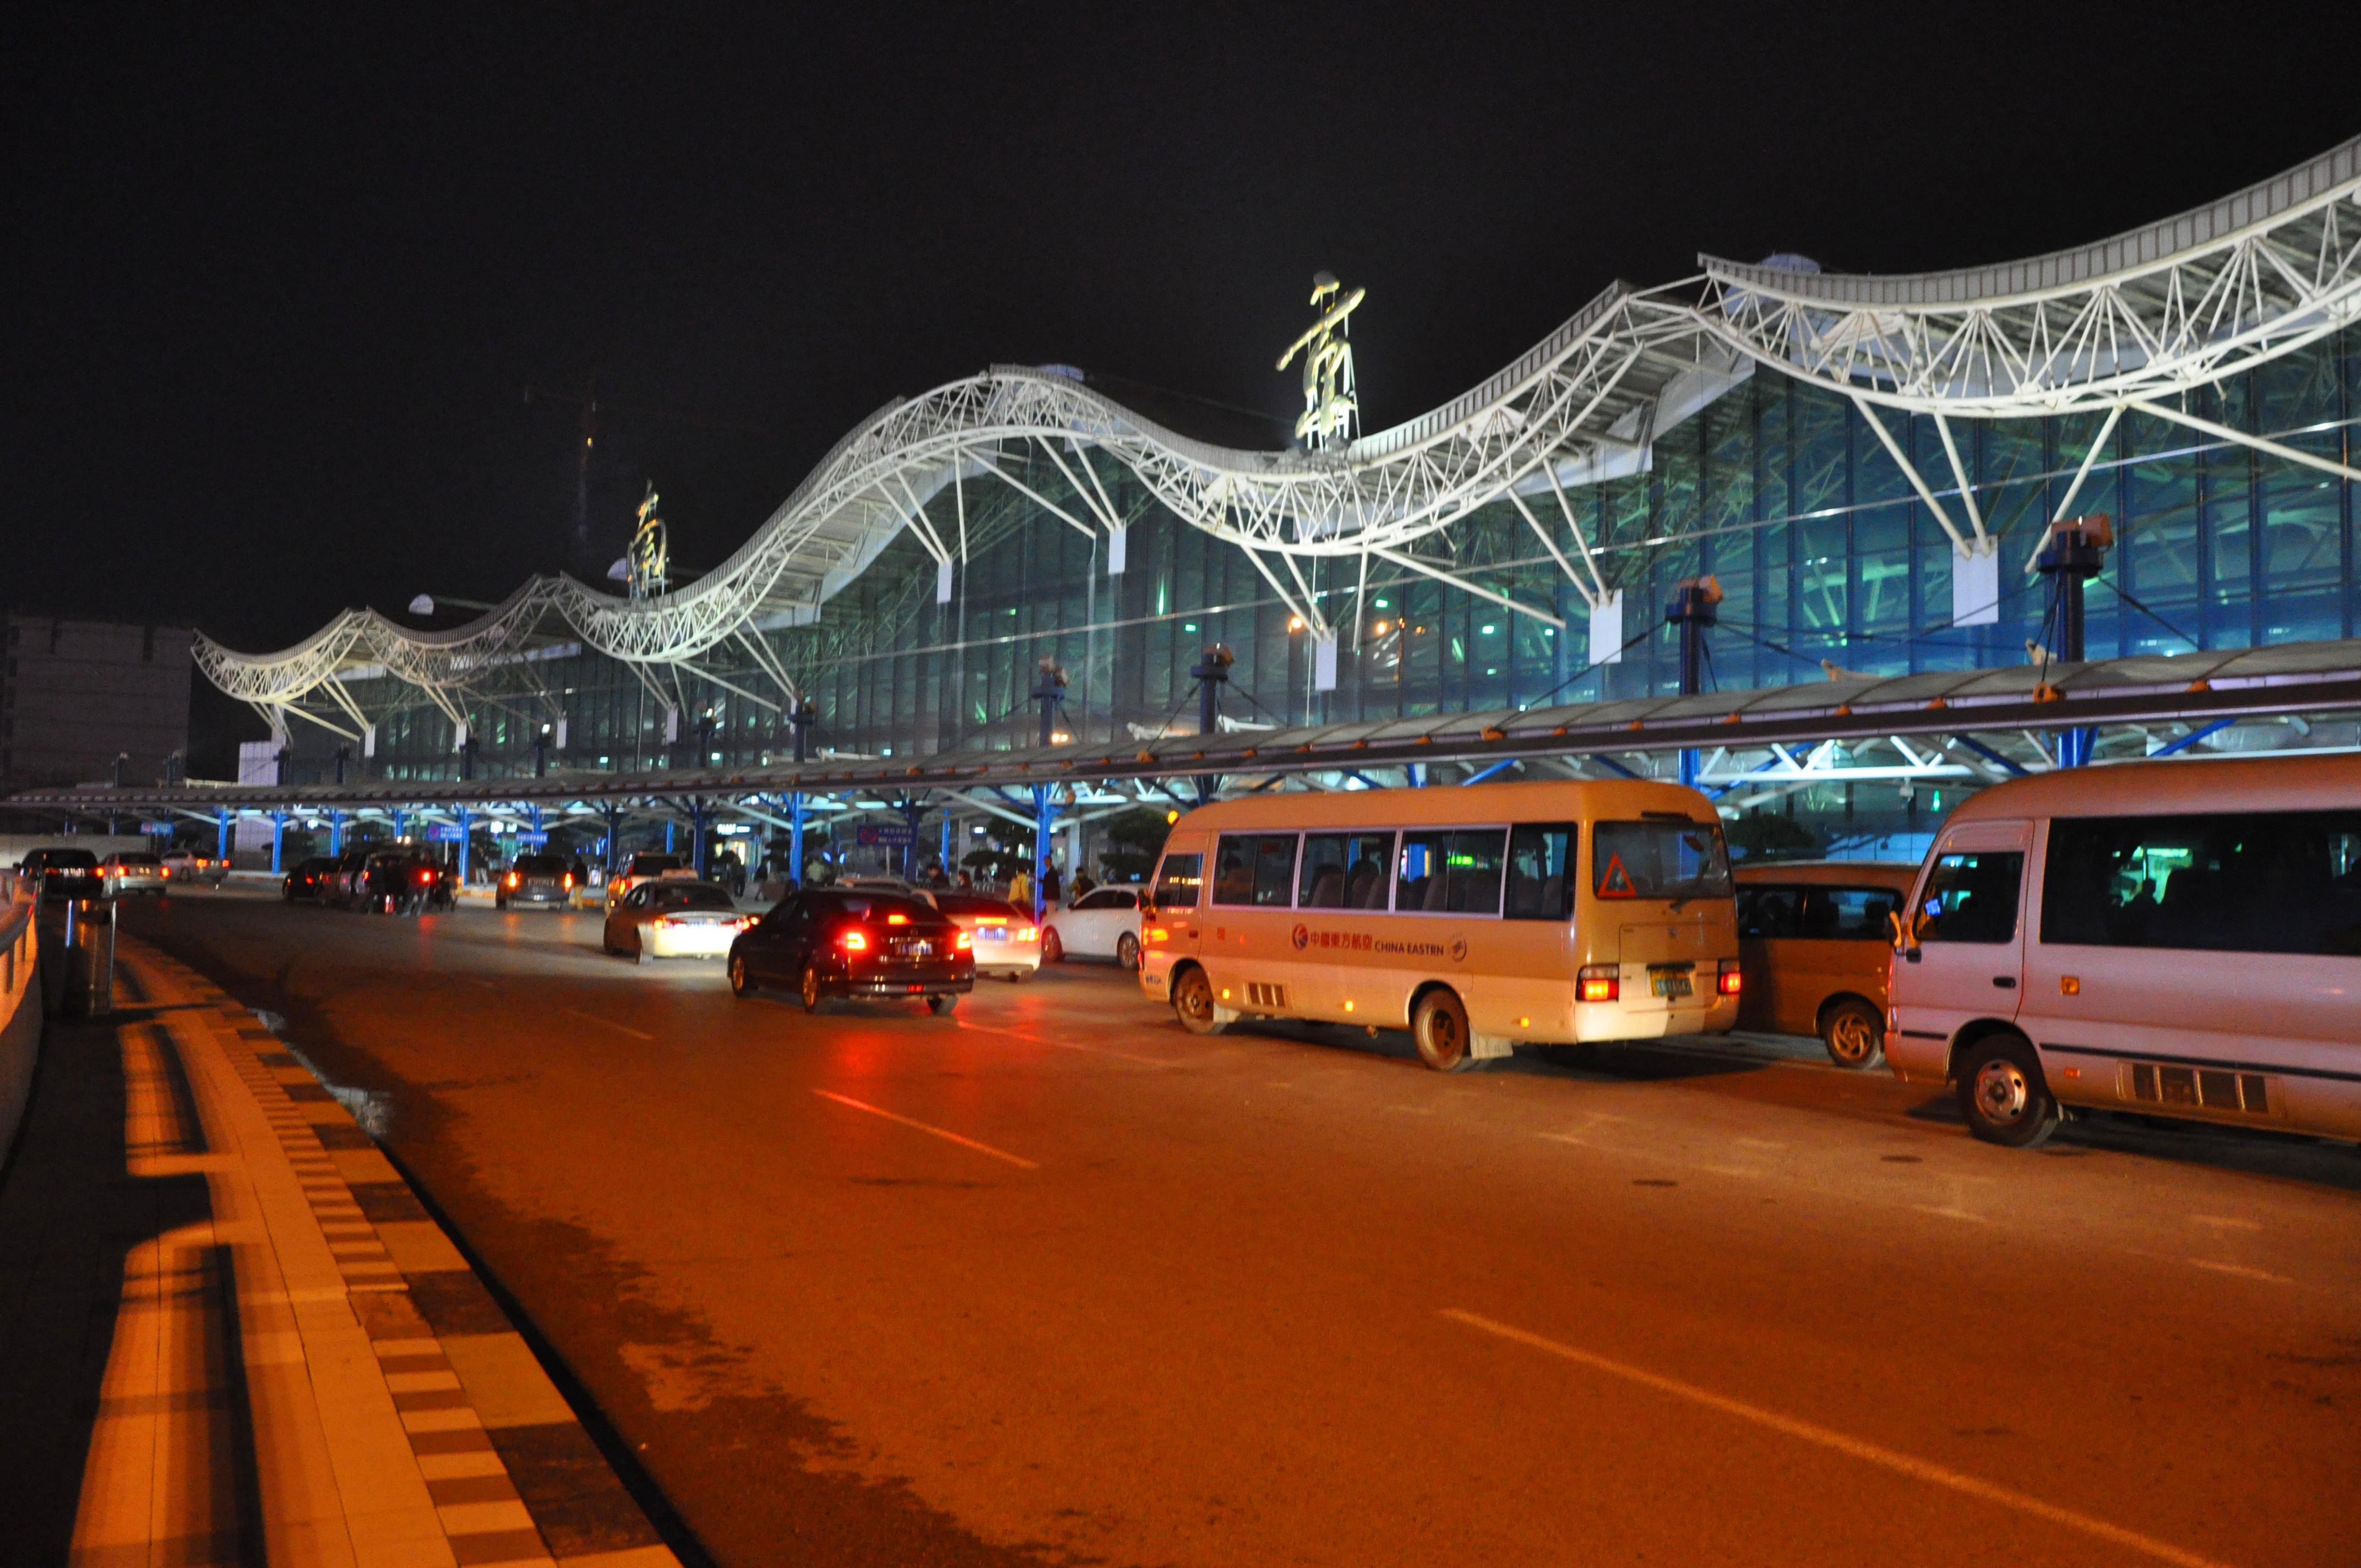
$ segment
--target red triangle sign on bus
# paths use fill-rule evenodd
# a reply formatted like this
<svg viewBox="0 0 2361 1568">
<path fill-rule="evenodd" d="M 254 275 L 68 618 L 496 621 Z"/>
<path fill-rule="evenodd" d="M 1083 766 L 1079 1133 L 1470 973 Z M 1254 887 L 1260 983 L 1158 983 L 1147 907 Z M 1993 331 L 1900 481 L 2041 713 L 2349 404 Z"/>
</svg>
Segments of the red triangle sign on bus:
<svg viewBox="0 0 2361 1568">
<path fill-rule="evenodd" d="M 1637 897 L 1636 891 L 1620 861 L 1620 854 L 1610 853 L 1609 860 L 1598 877 L 1596 896 L 1604 899 L 1629 899 Z"/>
</svg>

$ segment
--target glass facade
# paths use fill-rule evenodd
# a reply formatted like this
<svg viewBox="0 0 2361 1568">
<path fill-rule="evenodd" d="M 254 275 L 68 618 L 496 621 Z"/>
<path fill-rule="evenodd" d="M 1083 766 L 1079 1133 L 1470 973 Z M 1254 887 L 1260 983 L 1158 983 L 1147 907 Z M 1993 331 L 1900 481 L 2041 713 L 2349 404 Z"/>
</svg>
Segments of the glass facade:
<svg viewBox="0 0 2361 1568">
<path fill-rule="evenodd" d="M 1586 604 L 1513 507 L 1496 503 L 1418 546 L 1416 554 L 1565 622 L 1563 627 L 1374 560 L 1365 586 L 1356 560 L 1298 561 L 1322 613 L 1342 628 L 1336 691 L 1312 690 L 1313 641 L 1246 555 L 1180 521 L 1104 457 L 1095 471 L 1129 527 L 1126 572 L 1109 575 L 1106 543 L 988 477 L 964 486 L 967 562 L 939 605 L 935 560 L 906 532 L 809 626 L 763 635 L 818 707 L 814 745 L 868 756 L 1031 745 L 1039 721 L 1027 695 L 1045 655 L 1070 674 L 1060 731 L 1100 741 L 1197 724 L 1188 669 L 1216 641 L 1235 653 L 1225 716 L 1277 725 L 1542 705 L 1677 690 L 1678 645 L 1661 618 L 1676 579 L 1711 573 L 1726 591 L 1711 645 L 1709 683 L 1726 690 L 1823 679 L 1821 662 L 1867 674 L 2021 663 L 2044 633 L 2044 583 L 2021 570 L 2103 421 L 2103 413 L 1952 424 L 1981 516 L 2002 543 L 2000 622 L 1952 628 L 1949 540 L 1849 400 L 1764 369 L 1656 440 L 1647 470 L 1567 493 L 1609 585 L 1622 589 L 1628 649 L 1620 663 L 1588 669 Z M 2355 631 L 2355 487 L 2324 473 L 2135 411 L 2121 419 L 2075 501 L 2076 511 L 2110 513 L 2119 540 L 2087 598 L 2091 657 L 2347 637 Z M 568 743 L 549 766 L 613 771 L 785 761 L 793 747 L 778 689 L 741 654 L 643 679 L 615 661 L 579 653 L 533 658 L 496 673 L 467 702 L 478 778 L 534 772 L 534 740 L 563 713 Z M 2361 335 L 2350 331 L 2186 398 L 2188 412 L 2351 465 L 2361 385 Z M 452 724 L 423 695 L 382 679 L 347 683 L 366 711 L 383 717 L 368 777 L 456 777 Z M 1967 521 L 1933 421 L 1883 415 L 1960 527 Z M 1066 472 L 1011 444 L 1001 466 L 1078 517 L 1088 517 Z M 299 733 L 292 778 L 328 777 L 333 737 Z M 961 538 L 960 498 L 948 489 L 927 509 L 945 538 Z"/>
</svg>

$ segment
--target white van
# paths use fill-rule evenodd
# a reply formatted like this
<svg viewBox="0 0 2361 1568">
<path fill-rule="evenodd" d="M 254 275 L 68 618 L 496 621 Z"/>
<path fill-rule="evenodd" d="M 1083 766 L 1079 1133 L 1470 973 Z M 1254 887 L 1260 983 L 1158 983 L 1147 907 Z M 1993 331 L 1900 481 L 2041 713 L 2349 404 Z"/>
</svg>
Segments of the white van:
<svg viewBox="0 0 2361 1568">
<path fill-rule="evenodd" d="M 1906 918 L 1897 915 L 1885 1052 L 1904 1081 L 1954 1082 L 1971 1131 L 1984 1140 L 2024 1148 L 2042 1143 L 2078 1105 L 2361 1139 L 2361 755 L 2138 762 L 2062 771 L 2001 784 L 1975 795 L 1953 812 L 1919 873 Z"/>
</svg>

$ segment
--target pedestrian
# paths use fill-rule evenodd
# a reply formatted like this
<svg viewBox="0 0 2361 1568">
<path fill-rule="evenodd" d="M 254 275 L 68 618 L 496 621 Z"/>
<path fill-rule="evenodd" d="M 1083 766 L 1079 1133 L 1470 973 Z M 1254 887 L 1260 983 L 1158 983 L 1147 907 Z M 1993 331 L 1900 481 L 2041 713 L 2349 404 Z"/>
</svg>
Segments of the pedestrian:
<svg viewBox="0 0 2361 1568">
<path fill-rule="evenodd" d="M 1007 895 L 1008 902 L 1029 913 L 1032 906 L 1032 882 L 1028 872 L 1020 867 L 1010 879 Z"/>
<path fill-rule="evenodd" d="M 955 883 L 957 890 L 962 892 L 972 892 L 974 885 L 972 875 L 969 870 L 963 867 L 958 872 Z"/>
<path fill-rule="evenodd" d="M 1042 894 L 1045 904 L 1052 907 L 1057 906 L 1060 901 L 1062 890 L 1061 877 L 1057 864 L 1053 861 L 1044 864 L 1041 883 Z"/>
<path fill-rule="evenodd" d="M 1077 872 L 1073 883 L 1073 895 L 1077 902 L 1085 897 L 1098 885 L 1086 871 Z"/>
</svg>

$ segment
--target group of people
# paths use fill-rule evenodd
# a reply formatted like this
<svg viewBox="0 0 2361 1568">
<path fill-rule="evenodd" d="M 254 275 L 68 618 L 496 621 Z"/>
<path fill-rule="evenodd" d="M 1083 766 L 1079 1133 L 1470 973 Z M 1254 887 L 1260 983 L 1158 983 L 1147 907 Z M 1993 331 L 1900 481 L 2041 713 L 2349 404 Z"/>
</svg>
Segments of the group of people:
<svg viewBox="0 0 2361 1568">
<path fill-rule="evenodd" d="M 1021 866 L 1009 880 L 1004 892 L 988 884 L 980 884 L 965 867 L 953 873 L 939 861 L 929 861 L 923 877 L 924 885 L 933 890 L 987 893 L 998 892 L 1010 902 L 1023 907 L 1030 907 L 1035 889 L 1030 872 Z M 1054 906 L 1063 902 L 1066 892 L 1063 879 L 1054 861 L 1044 867 L 1039 890 L 1043 905 Z M 1098 884 L 1085 871 L 1074 876 L 1071 894 L 1077 901 Z"/>
</svg>

